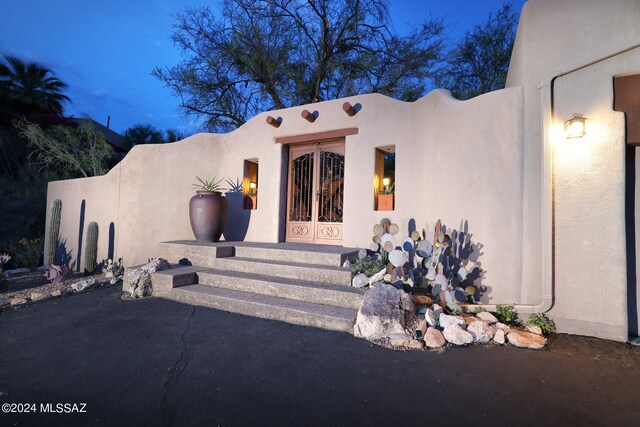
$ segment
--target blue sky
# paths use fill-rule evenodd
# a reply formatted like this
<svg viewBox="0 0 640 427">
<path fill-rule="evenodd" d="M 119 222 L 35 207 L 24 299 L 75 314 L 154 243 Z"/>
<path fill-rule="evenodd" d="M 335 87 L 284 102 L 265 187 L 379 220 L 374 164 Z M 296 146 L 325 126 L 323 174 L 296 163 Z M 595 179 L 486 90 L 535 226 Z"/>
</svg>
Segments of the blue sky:
<svg viewBox="0 0 640 427">
<path fill-rule="evenodd" d="M 79 117 L 88 116 L 106 125 L 107 116 L 111 115 L 111 128 L 120 132 L 137 123 L 149 123 L 160 129 L 177 128 L 189 133 L 197 130 L 183 115 L 178 107 L 179 103 L 159 81 L 149 74 L 154 66 L 174 65 L 180 61 L 180 53 L 169 39 L 172 32 L 172 15 L 188 6 L 215 5 L 216 1 L 194 0 L 110 0 L 106 1 L 84 0 L 24 0 L 15 2 L 3 1 L 0 5 L 2 20 L 0 27 L 0 53 L 18 56 L 26 60 L 36 61 L 53 70 L 57 76 L 70 85 L 67 94 L 73 102 L 65 106 L 65 114 Z M 474 25 L 486 21 L 488 14 L 501 6 L 505 0 L 390 0 L 390 9 L 396 29 L 401 33 L 430 17 L 444 19 L 449 37 L 452 43 Z M 512 0 L 518 11 L 526 0 Z"/>
</svg>

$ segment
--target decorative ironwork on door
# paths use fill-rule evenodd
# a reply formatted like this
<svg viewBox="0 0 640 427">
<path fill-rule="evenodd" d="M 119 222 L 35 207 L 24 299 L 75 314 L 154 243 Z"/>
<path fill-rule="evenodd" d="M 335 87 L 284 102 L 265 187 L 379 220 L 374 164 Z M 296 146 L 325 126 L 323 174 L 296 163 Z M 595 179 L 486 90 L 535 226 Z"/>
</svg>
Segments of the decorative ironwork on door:
<svg viewBox="0 0 640 427">
<path fill-rule="evenodd" d="M 289 184 L 287 218 L 287 241 L 330 244 L 342 244 L 343 226 L 344 178 L 344 142 L 339 142 L 326 143 L 292 147 L 290 151 Z"/>
</svg>

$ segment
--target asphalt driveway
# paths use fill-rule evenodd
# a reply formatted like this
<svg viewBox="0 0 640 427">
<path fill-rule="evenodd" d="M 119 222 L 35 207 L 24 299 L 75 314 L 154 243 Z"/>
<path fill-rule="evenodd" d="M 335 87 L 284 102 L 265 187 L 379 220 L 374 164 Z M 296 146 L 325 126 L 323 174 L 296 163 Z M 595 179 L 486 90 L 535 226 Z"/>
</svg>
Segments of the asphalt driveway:
<svg viewBox="0 0 640 427">
<path fill-rule="evenodd" d="M 35 404 L 35 413 L 0 413 L 0 425 L 214 425 L 371 426 L 491 424 L 515 425 L 637 425 L 640 421 L 640 365 L 636 350 L 616 344 L 617 357 L 607 342 L 563 337 L 551 351 L 531 351 L 493 345 L 450 349 L 444 351 L 400 352 L 380 348 L 350 335 L 285 324 L 157 299 L 120 301 L 120 292 L 115 286 L 0 313 L 0 403 Z"/>
</svg>

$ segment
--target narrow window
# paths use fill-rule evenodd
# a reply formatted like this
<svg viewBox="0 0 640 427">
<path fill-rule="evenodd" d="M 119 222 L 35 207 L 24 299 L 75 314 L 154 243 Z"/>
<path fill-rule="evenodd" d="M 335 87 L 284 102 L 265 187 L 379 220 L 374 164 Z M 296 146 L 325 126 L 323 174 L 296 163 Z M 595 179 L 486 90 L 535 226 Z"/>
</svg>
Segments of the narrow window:
<svg viewBox="0 0 640 427">
<path fill-rule="evenodd" d="M 258 185 L 258 158 L 253 159 L 244 160 L 243 194 L 244 196 L 244 209 L 257 209 Z"/>
<path fill-rule="evenodd" d="M 394 210 L 395 202 L 395 144 L 389 146 L 379 147 L 375 149 L 374 193 L 375 203 L 375 210 L 380 211 L 390 211 Z"/>
</svg>

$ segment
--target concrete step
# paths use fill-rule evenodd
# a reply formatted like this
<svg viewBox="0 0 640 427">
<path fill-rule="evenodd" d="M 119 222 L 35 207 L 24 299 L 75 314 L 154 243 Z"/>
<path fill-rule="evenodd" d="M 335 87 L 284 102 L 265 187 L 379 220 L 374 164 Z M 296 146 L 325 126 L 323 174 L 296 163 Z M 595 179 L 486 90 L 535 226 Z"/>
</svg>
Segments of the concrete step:
<svg viewBox="0 0 640 427">
<path fill-rule="evenodd" d="M 236 256 L 245 258 L 296 263 L 323 266 L 339 267 L 348 259 L 356 258 L 358 250 L 354 248 L 346 248 L 335 246 L 292 243 L 223 242 L 172 241 L 159 243 L 159 256 L 166 259 L 172 264 L 176 264 L 181 261 L 188 261 L 193 265 L 215 267 L 215 259 Z"/>
<path fill-rule="evenodd" d="M 237 257 L 218 258 L 209 263 L 212 268 L 220 270 L 259 274 L 268 276 L 302 280 L 310 282 L 318 282 L 336 285 L 351 286 L 351 269 L 340 267 L 316 266 L 305 263 L 290 262 L 269 260 Z"/>
<path fill-rule="evenodd" d="M 198 284 L 174 288 L 162 297 L 180 302 L 212 308 L 235 313 L 268 319 L 277 320 L 300 325 L 345 332 L 352 334 L 356 316 L 357 310 L 311 303 L 267 296 Z"/>
<path fill-rule="evenodd" d="M 197 272 L 197 283 L 222 288 L 295 300 L 346 308 L 359 309 L 364 291 L 349 286 L 325 284 L 325 283 L 271 276 L 267 275 L 242 272 L 211 269 Z"/>
<path fill-rule="evenodd" d="M 235 245 L 235 256 L 245 258 L 268 260 L 306 264 L 338 267 L 342 266 L 345 260 L 357 258 L 358 249 L 354 249 L 330 246 L 303 244 L 283 243 L 277 244 L 243 243 Z"/>
</svg>

